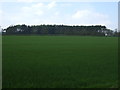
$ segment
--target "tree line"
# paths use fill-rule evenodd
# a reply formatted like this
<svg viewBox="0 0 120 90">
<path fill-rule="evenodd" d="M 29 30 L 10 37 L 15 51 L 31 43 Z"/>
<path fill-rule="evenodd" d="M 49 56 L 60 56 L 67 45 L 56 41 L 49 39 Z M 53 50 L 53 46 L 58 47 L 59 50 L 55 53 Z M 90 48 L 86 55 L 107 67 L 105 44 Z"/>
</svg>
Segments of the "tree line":
<svg viewBox="0 0 120 90">
<path fill-rule="evenodd" d="M 33 25 L 31 26 L 23 24 L 24 25 L 16 25 L 10 26 L 7 28 L 2 30 L 2 34 L 5 35 L 30 35 L 34 34 L 39 35 L 74 35 L 89 36 L 116 36 L 117 34 L 118 33 L 106 28 L 106 26 L 97 25 L 93 26 L 94 25 L 90 26 L 76 26 L 60 25 Z"/>
</svg>

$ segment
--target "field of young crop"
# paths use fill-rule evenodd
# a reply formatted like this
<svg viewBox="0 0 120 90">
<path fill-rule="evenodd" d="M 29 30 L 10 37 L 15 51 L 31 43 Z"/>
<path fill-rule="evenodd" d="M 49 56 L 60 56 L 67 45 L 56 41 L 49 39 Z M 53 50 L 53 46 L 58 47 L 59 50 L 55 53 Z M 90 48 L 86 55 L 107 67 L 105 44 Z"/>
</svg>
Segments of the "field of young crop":
<svg viewBox="0 0 120 90">
<path fill-rule="evenodd" d="M 4 36 L 2 37 L 3 41 L 3 55 L 2 59 L 3 67 L 3 88 L 56 88 L 106 88 L 117 87 L 118 71 L 118 42 L 117 37 L 91 37 L 71 36 Z"/>
</svg>

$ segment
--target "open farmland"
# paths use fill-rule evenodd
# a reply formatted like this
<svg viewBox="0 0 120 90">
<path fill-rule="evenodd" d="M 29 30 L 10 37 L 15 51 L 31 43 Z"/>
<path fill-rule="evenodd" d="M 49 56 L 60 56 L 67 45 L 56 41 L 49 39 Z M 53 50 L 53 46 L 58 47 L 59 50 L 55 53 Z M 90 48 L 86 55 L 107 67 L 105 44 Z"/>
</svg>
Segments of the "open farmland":
<svg viewBox="0 0 120 90">
<path fill-rule="evenodd" d="M 3 88 L 56 88 L 94 88 L 98 87 L 99 88 L 104 88 L 115 87 L 117 86 L 118 72 L 117 74 L 118 68 L 118 61 L 117 63 L 118 56 L 117 51 L 118 53 L 118 42 L 117 37 L 92 37 L 70 36 L 3 36 L 3 55 L 2 59 L 3 67 Z"/>
</svg>

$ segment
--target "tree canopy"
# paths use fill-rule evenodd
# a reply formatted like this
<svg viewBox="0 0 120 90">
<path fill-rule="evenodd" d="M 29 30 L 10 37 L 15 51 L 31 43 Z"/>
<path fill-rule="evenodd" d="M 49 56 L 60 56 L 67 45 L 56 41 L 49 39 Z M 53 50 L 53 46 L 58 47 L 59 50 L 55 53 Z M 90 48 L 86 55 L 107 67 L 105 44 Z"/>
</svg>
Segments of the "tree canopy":
<svg viewBox="0 0 120 90">
<path fill-rule="evenodd" d="M 114 36 L 114 32 L 111 30 L 106 28 L 106 26 L 97 25 L 93 26 L 94 25 L 90 26 L 76 26 L 60 25 L 33 25 L 31 26 L 23 24 L 24 25 L 17 25 L 9 26 L 8 28 L 4 29 L 3 30 L 3 34 L 8 35 L 23 35 L 21 34 L 29 35 L 33 34 L 42 35 L 74 35 L 89 36 L 106 36 L 104 35 L 110 36 Z"/>
</svg>

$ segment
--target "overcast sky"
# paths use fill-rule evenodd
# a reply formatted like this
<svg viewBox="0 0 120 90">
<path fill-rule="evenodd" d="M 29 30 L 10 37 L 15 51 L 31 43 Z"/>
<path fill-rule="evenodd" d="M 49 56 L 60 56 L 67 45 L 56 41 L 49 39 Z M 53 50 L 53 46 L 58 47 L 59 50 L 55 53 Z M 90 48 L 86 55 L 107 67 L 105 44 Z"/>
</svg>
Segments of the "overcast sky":
<svg viewBox="0 0 120 90">
<path fill-rule="evenodd" d="M 108 26 L 106 27 L 113 30 L 117 28 L 118 28 L 118 3 L 116 2 L 57 2 L 54 0 L 47 2 L 33 2 L 33 0 L 18 0 L 15 2 L 1 2 L 0 12 L 0 26 L 1 24 L 2 28 L 5 28 L 11 25 L 22 24 L 31 25 L 50 24 L 58 24 L 75 25 L 103 25 Z M 26 1 L 28 2 L 23 2 Z"/>
</svg>

